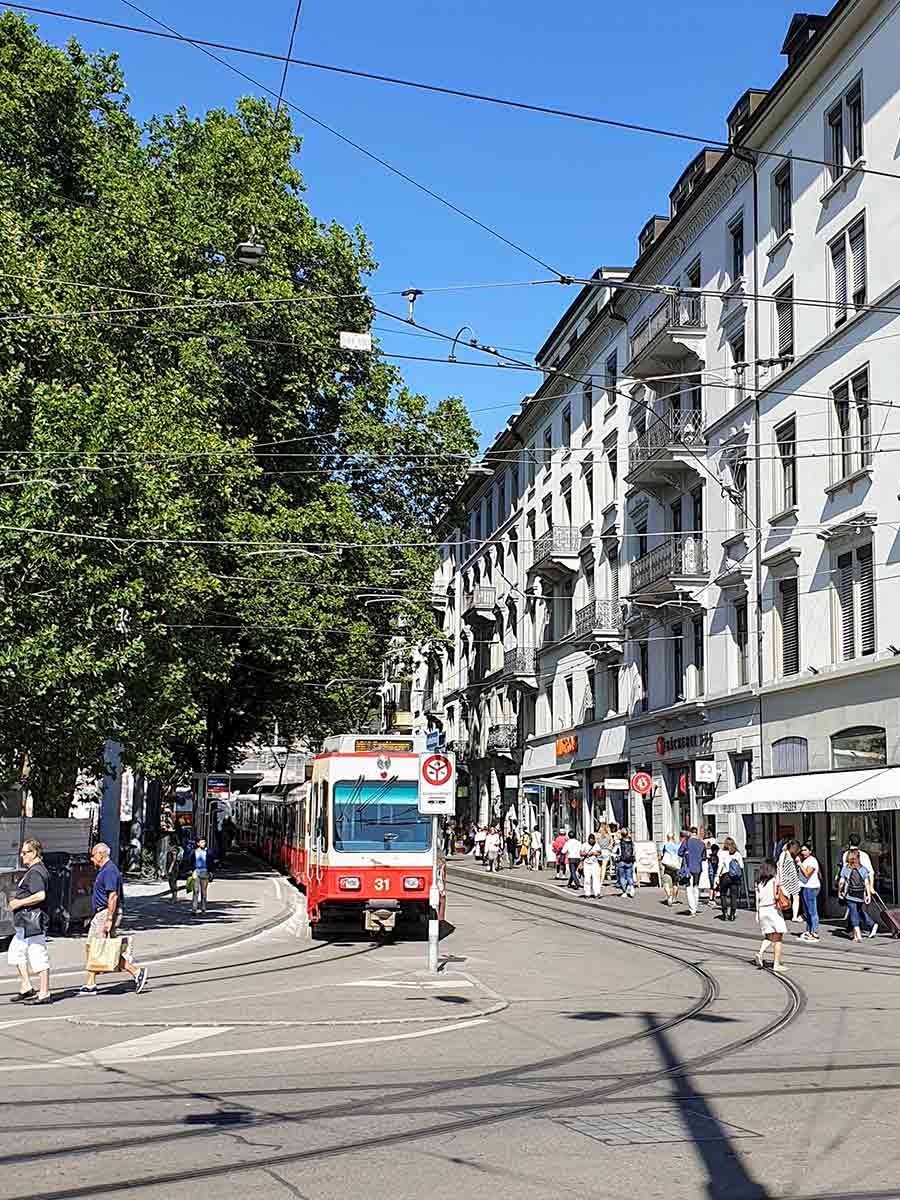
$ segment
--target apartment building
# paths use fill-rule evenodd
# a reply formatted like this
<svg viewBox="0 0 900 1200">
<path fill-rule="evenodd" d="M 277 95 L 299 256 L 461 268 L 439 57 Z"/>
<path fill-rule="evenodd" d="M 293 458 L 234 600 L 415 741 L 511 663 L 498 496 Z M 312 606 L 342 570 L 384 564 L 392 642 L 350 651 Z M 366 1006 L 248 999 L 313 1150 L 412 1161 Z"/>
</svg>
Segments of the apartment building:
<svg viewBox="0 0 900 1200">
<path fill-rule="evenodd" d="M 771 88 L 745 90 L 724 122 L 723 144 L 700 148 L 673 187 L 663 213 L 641 221 L 633 267 L 598 271 L 565 312 L 535 359 L 544 377 L 491 446 L 456 500 L 468 514 L 467 527 L 448 529 L 435 588 L 441 598 L 446 646 L 421 663 L 413 693 L 424 698 L 413 718 L 457 746 L 469 777 L 469 815 L 483 820 L 515 808 L 524 820 L 589 829 L 610 815 L 648 841 L 692 823 L 734 836 L 756 862 L 786 833 L 811 838 L 827 860 L 857 827 L 873 851 L 881 889 L 896 897 L 897 823 L 900 740 L 900 533 L 894 453 L 900 450 L 895 382 L 900 332 L 900 89 L 894 64 L 900 29 L 897 7 L 874 0 L 842 0 L 827 15 L 796 14 L 781 48 L 787 65 Z M 653 779 L 646 797 L 622 788 L 639 767 Z"/>
</svg>

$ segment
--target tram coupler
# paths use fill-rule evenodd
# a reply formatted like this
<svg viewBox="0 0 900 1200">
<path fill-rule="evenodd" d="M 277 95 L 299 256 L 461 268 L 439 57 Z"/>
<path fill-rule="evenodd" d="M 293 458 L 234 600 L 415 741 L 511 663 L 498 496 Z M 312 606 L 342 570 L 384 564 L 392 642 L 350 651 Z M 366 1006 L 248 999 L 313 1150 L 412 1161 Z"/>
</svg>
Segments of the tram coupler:
<svg viewBox="0 0 900 1200">
<path fill-rule="evenodd" d="M 377 933 L 394 931 L 400 911 L 400 903 L 396 900 L 370 900 L 365 902 L 364 913 L 364 926 L 366 931 Z"/>
</svg>

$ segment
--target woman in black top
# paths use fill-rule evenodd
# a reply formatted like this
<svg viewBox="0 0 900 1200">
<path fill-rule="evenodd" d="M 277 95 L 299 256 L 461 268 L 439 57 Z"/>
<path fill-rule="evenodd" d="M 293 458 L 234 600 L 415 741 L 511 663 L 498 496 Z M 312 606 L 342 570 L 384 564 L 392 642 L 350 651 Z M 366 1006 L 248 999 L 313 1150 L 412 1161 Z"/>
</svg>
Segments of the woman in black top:
<svg viewBox="0 0 900 1200">
<path fill-rule="evenodd" d="M 46 1003 L 50 1001 L 49 975 L 50 969 L 46 935 L 49 928 L 49 873 L 43 862 L 41 843 L 33 838 L 22 843 L 20 858 L 26 869 L 8 906 L 13 913 L 15 934 L 9 945 L 8 962 L 17 968 L 20 984 L 18 996 L 12 997 L 12 1002 Z M 31 986 L 30 970 L 39 974 L 39 992 Z"/>
</svg>

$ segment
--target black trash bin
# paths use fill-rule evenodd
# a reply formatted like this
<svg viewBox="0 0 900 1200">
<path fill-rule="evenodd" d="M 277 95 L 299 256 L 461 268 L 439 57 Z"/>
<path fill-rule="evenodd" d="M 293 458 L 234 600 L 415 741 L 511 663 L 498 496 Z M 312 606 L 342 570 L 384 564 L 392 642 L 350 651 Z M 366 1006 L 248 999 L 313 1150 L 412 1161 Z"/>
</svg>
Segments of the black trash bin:
<svg viewBox="0 0 900 1200">
<path fill-rule="evenodd" d="M 43 857 L 50 876 L 49 905 L 51 928 L 67 936 L 73 929 L 81 931 L 91 918 L 91 896 L 96 872 L 89 855 L 64 852 L 46 852 Z"/>
</svg>

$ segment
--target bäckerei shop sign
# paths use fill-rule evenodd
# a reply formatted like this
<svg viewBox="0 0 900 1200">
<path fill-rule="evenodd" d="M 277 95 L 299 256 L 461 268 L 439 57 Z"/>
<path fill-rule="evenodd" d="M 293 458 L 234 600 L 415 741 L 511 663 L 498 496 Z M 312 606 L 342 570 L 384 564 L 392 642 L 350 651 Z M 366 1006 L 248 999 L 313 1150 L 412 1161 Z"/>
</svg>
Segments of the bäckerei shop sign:
<svg viewBox="0 0 900 1200">
<path fill-rule="evenodd" d="M 698 734 L 693 734 L 671 737 L 658 736 L 656 744 L 657 755 L 661 757 L 677 751 L 707 751 L 713 746 L 713 735 L 711 731 L 705 731 Z"/>
</svg>

